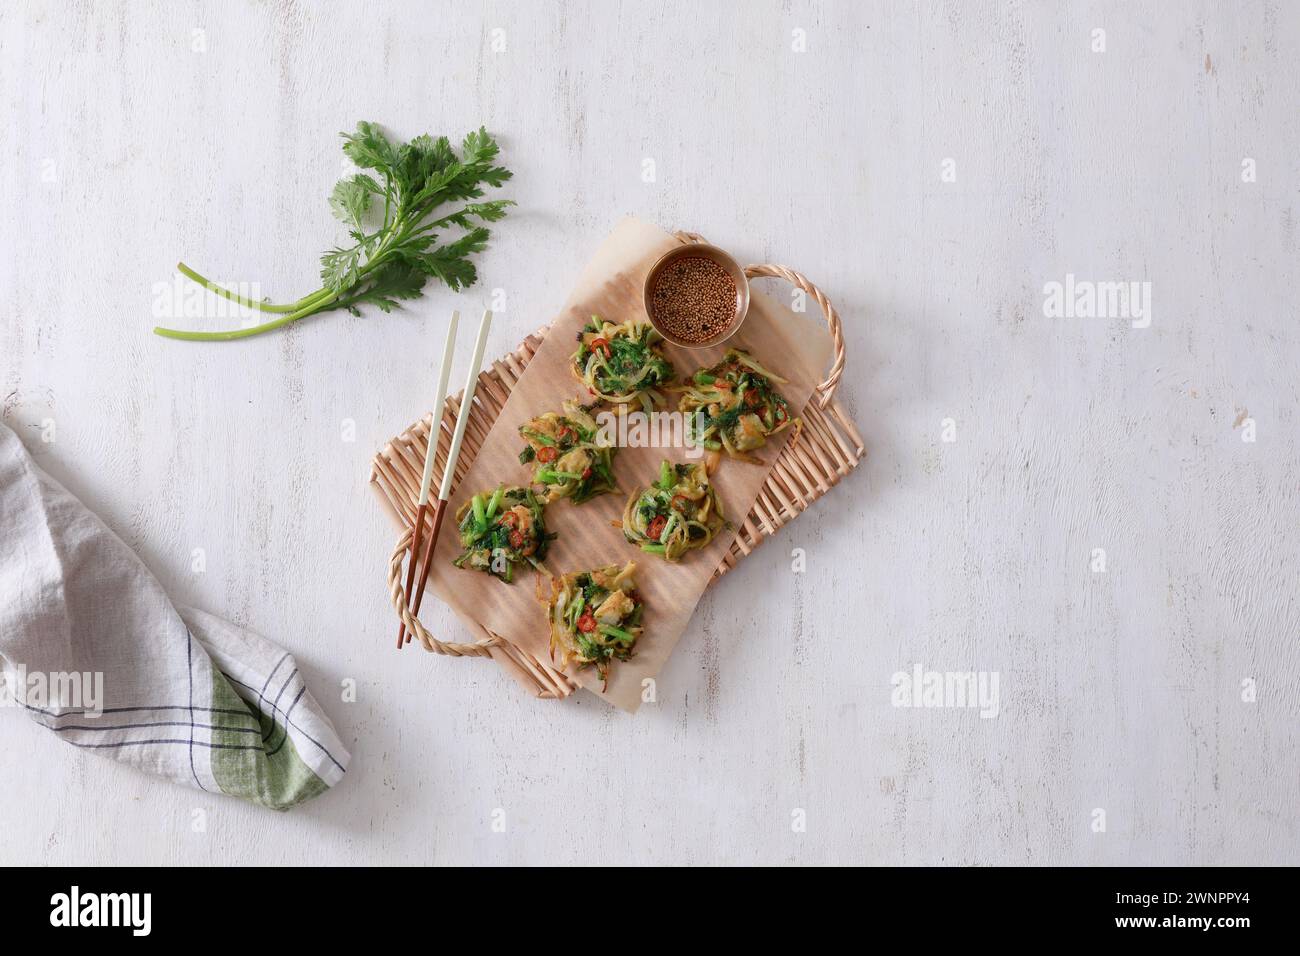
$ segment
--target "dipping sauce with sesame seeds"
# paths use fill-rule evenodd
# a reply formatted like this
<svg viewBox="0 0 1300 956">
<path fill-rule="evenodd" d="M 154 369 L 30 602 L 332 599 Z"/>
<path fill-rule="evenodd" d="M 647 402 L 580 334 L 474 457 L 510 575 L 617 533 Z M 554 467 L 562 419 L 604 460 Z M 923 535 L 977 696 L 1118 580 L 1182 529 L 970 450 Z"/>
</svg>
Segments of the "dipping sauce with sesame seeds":
<svg viewBox="0 0 1300 956">
<path fill-rule="evenodd" d="M 658 274 L 650 290 L 647 303 L 653 320 L 669 336 L 687 343 L 706 343 L 723 334 L 737 320 L 738 292 L 735 280 L 722 265 L 710 258 L 694 255 L 684 255 L 666 264 Z"/>
</svg>

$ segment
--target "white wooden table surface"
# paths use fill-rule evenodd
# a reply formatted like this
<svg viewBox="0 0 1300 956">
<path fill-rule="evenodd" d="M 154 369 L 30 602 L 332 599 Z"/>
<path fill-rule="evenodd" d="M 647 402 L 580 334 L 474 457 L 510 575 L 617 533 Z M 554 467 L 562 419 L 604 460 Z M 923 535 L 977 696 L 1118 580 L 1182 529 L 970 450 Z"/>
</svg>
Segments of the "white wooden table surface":
<svg viewBox="0 0 1300 956">
<path fill-rule="evenodd" d="M 722 4 L 458 3 L 392 7 L 366 3 L 6 5 L 0 11 L 2 413 L 49 469 L 133 545 L 176 597 L 260 630 L 293 650 L 355 756 L 344 784 L 286 816 L 171 785 L 62 745 L 12 708 L 0 713 L 0 863 L 458 862 L 1297 863 L 1298 733 L 1297 223 L 1300 218 L 1300 11 L 1290 4 Z M 807 271 L 843 310 L 850 358 L 841 394 L 869 445 L 864 467 L 711 592 L 659 683 L 659 701 L 631 719 L 584 695 L 566 703 L 532 701 L 490 663 L 395 652 L 383 578 L 393 532 L 366 487 L 368 459 L 385 438 L 426 409 L 446 312 L 505 296 L 488 352 L 500 355 L 549 318 L 601 237 L 625 214 L 702 232 L 748 261 L 779 261 Z M 403 314 L 329 315 L 241 344 L 189 345 L 151 336 L 155 284 L 170 282 L 177 259 L 284 300 L 316 288 L 317 255 L 340 236 L 324 200 L 342 166 L 337 133 L 366 117 L 403 138 L 486 126 L 501 137 L 518 208 L 497 230 L 477 287 L 458 297 L 440 286 Z M 998 674 L 999 714 L 891 706 L 891 676 L 915 667 Z M 1150 320 L 1045 316 L 1044 285 L 1067 277 L 1096 282 L 1150 282 Z M 456 636 L 452 616 L 433 606 L 426 619 Z"/>
</svg>

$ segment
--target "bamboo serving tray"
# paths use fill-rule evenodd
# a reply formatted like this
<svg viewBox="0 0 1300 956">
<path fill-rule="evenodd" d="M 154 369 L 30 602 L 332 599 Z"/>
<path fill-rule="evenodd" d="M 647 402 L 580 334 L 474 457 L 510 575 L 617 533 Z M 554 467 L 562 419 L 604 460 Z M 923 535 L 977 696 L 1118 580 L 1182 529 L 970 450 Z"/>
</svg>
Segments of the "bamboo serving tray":
<svg viewBox="0 0 1300 956">
<path fill-rule="evenodd" d="M 802 275 L 780 265 L 758 265 L 745 267 L 748 277 L 781 277 L 807 292 L 822 309 L 834 346 L 832 367 L 825 381 L 818 385 L 800 416 L 803 424 L 797 439 L 787 442 L 710 584 L 728 572 L 770 536 L 817 501 L 858 465 L 864 454 L 864 443 L 853 423 L 833 396 L 846 363 L 839 316 L 824 295 Z M 425 456 L 434 419 L 431 412 L 390 440 L 373 459 L 370 482 L 388 512 L 403 531 L 390 559 L 387 579 L 394 610 L 424 647 L 431 652 L 459 657 L 492 657 L 539 699 L 560 699 L 571 695 L 579 686 L 550 662 L 538 658 L 478 624 L 472 625 L 479 638 L 471 643 L 442 642 L 434 637 L 408 610 L 401 569 L 410 546 Z M 493 424 L 548 330 L 542 329 L 526 337 L 517 350 L 497 360 L 481 372 L 454 477 L 457 485 L 473 463 Z M 437 426 L 436 468 L 443 470 L 463 392 L 447 399 Z M 682 242 L 701 241 L 694 233 L 677 233 Z"/>
</svg>

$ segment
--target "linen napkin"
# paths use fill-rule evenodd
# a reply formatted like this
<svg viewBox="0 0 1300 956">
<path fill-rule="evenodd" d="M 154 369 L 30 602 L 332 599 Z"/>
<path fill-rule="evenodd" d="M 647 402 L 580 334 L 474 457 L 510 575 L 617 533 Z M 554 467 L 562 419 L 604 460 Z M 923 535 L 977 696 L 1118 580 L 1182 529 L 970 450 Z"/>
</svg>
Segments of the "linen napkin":
<svg viewBox="0 0 1300 956">
<path fill-rule="evenodd" d="M 101 520 L 37 466 L 15 433 L 0 421 L 0 657 L 8 699 L 65 742 L 207 792 L 230 794 L 281 811 L 317 795 L 342 779 L 350 757 L 328 719 L 306 687 L 292 655 L 270 641 L 203 611 L 176 608 L 137 556 Z"/>
</svg>

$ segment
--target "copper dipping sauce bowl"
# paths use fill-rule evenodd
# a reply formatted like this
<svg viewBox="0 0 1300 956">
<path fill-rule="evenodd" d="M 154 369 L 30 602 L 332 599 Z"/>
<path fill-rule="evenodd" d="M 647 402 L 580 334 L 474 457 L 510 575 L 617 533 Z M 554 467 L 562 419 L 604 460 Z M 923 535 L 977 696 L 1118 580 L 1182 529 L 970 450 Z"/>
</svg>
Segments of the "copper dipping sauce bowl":
<svg viewBox="0 0 1300 956">
<path fill-rule="evenodd" d="M 747 314 L 750 302 L 750 292 L 748 280 L 743 269 L 736 260 L 720 248 L 707 244 L 694 242 L 679 246 L 665 253 L 652 266 L 647 275 L 643 289 L 643 305 L 652 325 L 668 342 L 685 349 L 700 349 L 718 345 L 735 334 L 742 324 Z M 687 341 L 669 332 L 656 318 L 652 297 L 655 286 L 663 271 L 677 261 L 687 258 L 705 258 L 721 266 L 732 277 L 736 290 L 735 311 L 731 322 L 721 331 L 705 341 Z"/>
</svg>

